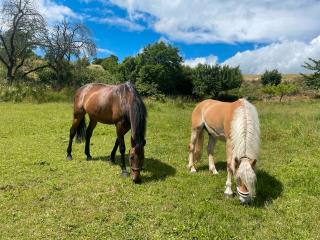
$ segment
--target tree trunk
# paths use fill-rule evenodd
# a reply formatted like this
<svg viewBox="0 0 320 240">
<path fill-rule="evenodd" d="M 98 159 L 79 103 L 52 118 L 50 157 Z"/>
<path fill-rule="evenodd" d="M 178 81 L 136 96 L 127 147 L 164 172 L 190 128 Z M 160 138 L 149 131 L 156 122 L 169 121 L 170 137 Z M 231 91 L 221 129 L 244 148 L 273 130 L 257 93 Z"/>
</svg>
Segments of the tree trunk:
<svg viewBox="0 0 320 240">
<path fill-rule="evenodd" d="M 9 85 L 12 85 L 14 77 L 13 72 L 13 67 L 9 66 L 11 67 L 7 67 L 7 74 L 6 79 Z"/>
</svg>

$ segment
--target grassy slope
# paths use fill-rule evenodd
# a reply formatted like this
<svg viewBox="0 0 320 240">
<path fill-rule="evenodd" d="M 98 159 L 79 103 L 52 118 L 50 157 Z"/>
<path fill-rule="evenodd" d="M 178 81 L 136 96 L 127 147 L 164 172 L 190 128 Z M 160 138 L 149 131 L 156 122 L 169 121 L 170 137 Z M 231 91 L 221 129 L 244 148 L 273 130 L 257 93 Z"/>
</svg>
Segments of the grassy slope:
<svg viewBox="0 0 320 240">
<path fill-rule="evenodd" d="M 200 239 L 310 239 L 319 237 L 318 232 L 319 223 L 320 161 L 319 145 L 320 125 L 320 102 L 313 102 L 280 104 L 274 103 L 257 103 L 261 119 L 262 137 L 261 159 L 258 164 L 258 198 L 254 206 L 249 207 L 241 206 L 237 199 L 224 199 L 223 192 L 226 178 L 224 144 L 220 142 L 217 146 L 216 159 L 219 176 L 213 176 L 208 172 L 206 158 L 199 166 L 198 174 L 190 175 L 186 169 L 190 122 L 189 118 L 194 104 L 170 103 L 148 103 L 149 114 L 144 181 L 143 185 L 133 185 L 129 179 L 124 179 L 119 176 L 119 166 L 110 166 L 104 161 L 111 150 L 115 137 L 113 126 L 98 125 L 93 135 L 91 149 L 95 161 L 86 162 L 83 152 L 83 145 L 74 145 L 74 160 L 70 162 L 65 161 L 65 153 L 71 116 L 71 104 L 0 104 L 0 153 L 2 157 L 0 161 L 0 239 L 104 239 L 189 239 L 193 237 Z"/>
</svg>

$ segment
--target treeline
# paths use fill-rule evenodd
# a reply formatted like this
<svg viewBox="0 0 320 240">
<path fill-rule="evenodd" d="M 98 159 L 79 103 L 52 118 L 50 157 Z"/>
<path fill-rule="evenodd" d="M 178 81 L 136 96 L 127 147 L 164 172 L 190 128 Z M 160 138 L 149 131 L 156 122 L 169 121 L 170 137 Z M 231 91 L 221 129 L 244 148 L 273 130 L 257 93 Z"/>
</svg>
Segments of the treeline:
<svg viewBox="0 0 320 240">
<path fill-rule="evenodd" d="M 147 46 L 137 55 L 125 58 L 121 63 L 115 54 L 105 58 L 94 58 L 96 51 L 96 46 L 89 29 L 85 25 L 64 20 L 52 27 L 48 27 L 44 19 L 30 0 L 4 0 L 0 6 L 2 27 L 0 29 L 0 76 L 5 84 L 0 84 L 0 99 L 11 99 L 13 95 L 22 99 L 30 93 L 38 97 L 38 90 L 34 86 L 41 86 L 41 89 L 51 89 L 55 90 L 68 89 L 73 89 L 90 82 L 99 82 L 113 84 L 129 81 L 134 83 L 141 95 L 161 98 L 167 95 L 179 95 L 203 98 L 218 98 L 232 95 L 236 97 L 248 97 L 252 99 L 258 99 L 265 96 L 269 98 L 280 95 L 280 100 L 286 95 L 296 94 L 303 86 L 318 91 L 320 87 L 320 60 L 311 59 L 303 66 L 315 73 L 302 76 L 304 80 L 299 83 L 293 83 L 281 82 L 281 74 L 276 70 L 266 71 L 258 82 L 244 82 L 242 74 L 239 67 L 232 67 L 225 65 L 205 65 L 200 64 L 194 68 L 184 65 L 179 49 L 163 42 L 158 42 Z M 2 86 L 21 85 L 16 88 L 7 88 Z M 28 88 L 24 88 L 20 83 L 29 83 Z M 36 56 L 35 52 L 42 53 Z"/>
</svg>

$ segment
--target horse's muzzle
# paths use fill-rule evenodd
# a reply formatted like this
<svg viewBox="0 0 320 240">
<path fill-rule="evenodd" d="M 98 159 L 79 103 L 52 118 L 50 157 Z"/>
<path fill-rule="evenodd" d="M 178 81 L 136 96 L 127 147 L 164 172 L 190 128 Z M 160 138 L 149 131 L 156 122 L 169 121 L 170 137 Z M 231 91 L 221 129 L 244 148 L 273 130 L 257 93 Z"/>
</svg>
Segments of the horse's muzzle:
<svg viewBox="0 0 320 240">
<path fill-rule="evenodd" d="M 132 169 L 131 168 L 131 173 L 132 179 L 134 183 L 138 184 L 142 182 L 140 174 L 140 170 Z"/>
</svg>

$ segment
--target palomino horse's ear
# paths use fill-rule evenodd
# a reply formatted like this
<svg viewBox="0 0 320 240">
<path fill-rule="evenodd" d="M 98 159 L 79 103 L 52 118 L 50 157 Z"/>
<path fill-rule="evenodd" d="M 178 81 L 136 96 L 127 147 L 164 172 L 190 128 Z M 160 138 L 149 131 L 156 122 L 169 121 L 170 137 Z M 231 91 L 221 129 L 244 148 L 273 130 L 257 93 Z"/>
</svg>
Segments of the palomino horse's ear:
<svg viewBox="0 0 320 240">
<path fill-rule="evenodd" d="M 255 167 L 257 160 L 255 159 L 251 160 L 250 159 L 250 163 L 253 169 Z"/>
</svg>

